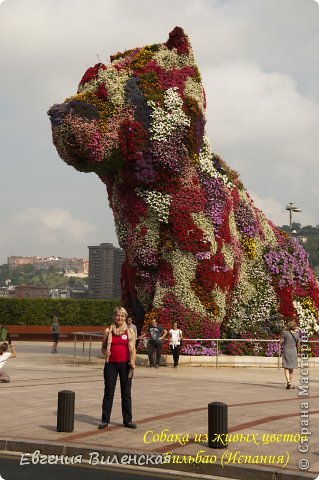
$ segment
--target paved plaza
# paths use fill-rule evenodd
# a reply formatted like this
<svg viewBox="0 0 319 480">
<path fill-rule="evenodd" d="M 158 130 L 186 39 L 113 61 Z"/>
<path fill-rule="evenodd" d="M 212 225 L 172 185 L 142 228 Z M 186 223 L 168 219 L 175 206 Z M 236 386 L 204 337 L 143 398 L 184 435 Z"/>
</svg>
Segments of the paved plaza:
<svg viewBox="0 0 319 480">
<path fill-rule="evenodd" d="M 283 372 L 275 368 L 224 367 L 220 368 L 181 366 L 176 369 L 166 366 L 156 369 L 141 365 L 137 366 L 133 382 L 133 419 L 139 428 L 133 431 L 122 427 L 120 392 L 116 390 L 110 426 L 104 430 L 96 429 L 100 421 L 103 390 L 103 359 L 98 357 L 100 343 L 92 343 L 92 363 L 88 365 L 87 356 L 79 356 L 73 361 L 73 343 L 61 343 L 58 355 L 51 355 L 51 342 L 15 342 L 18 358 L 9 360 L 6 366 L 12 380 L 9 384 L 1 384 L 1 420 L 0 449 L 2 453 L 22 452 L 34 454 L 33 459 L 40 458 L 35 452 L 39 449 L 42 455 L 57 455 L 82 459 L 84 463 L 99 466 L 108 458 L 119 459 L 129 455 L 132 462 L 139 458 L 152 458 L 155 463 L 167 453 L 171 453 L 169 465 L 146 463 L 141 469 L 158 468 L 187 472 L 198 475 L 239 479 L 289 479 L 316 478 L 319 474 L 319 368 L 311 368 L 309 372 L 309 391 L 298 389 L 301 376 L 298 370 L 295 375 L 296 390 L 286 390 Z M 212 402 L 225 402 L 228 406 L 228 420 L 230 440 L 226 449 L 209 448 L 207 442 L 208 420 L 208 404 Z M 57 432 L 57 397 L 60 390 L 71 390 L 75 392 L 75 423 L 73 432 Z M 300 438 L 302 420 L 308 419 L 308 434 Z M 23 461 L 32 463 L 32 457 L 24 454 Z"/>
</svg>

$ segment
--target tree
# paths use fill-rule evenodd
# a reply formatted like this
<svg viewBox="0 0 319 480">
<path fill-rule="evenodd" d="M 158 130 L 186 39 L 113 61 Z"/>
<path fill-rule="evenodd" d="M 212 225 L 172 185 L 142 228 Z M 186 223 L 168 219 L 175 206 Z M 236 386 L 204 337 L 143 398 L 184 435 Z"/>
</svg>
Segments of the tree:
<svg viewBox="0 0 319 480">
<path fill-rule="evenodd" d="M 0 286 L 4 286 L 6 281 L 6 280 L 10 278 L 9 271 L 9 266 L 6 264 L 0 266 Z"/>
</svg>

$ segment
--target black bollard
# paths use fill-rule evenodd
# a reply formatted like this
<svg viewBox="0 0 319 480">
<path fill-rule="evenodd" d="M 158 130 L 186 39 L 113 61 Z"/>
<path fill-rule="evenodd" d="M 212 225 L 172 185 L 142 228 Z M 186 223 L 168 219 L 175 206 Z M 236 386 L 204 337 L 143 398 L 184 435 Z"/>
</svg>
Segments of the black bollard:
<svg viewBox="0 0 319 480">
<path fill-rule="evenodd" d="M 213 402 L 208 405 L 208 445 L 210 448 L 214 448 L 218 449 L 227 448 L 228 444 L 227 440 L 228 428 L 228 406 L 221 402 Z"/>
<path fill-rule="evenodd" d="M 74 429 L 75 393 L 75 392 L 68 390 L 64 390 L 59 392 L 58 393 L 58 401 L 57 424 L 57 432 L 72 432 Z"/>
</svg>

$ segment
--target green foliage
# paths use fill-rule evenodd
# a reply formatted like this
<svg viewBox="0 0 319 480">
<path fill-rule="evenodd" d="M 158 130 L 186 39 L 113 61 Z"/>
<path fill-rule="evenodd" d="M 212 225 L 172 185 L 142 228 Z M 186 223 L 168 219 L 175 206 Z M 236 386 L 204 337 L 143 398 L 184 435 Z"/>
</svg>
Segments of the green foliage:
<svg viewBox="0 0 319 480">
<path fill-rule="evenodd" d="M 12 285 L 30 284 L 47 286 L 50 288 L 60 288 L 73 287 L 83 285 L 83 283 L 87 283 L 87 278 L 69 277 L 65 277 L 63 273 L 56 270 L 52 265 L 47 269 L 37 267 L 31 264 L 28 264 L 17 267 L 10 271 L 7 264 L 0 266 L 0 286 L 4 286 L 6 280 L 10 279 Z"/>
<path fill-rule="evenodd" d="M 309 234 L 307 241 L 303 246 L 305 250 L 309 253 L 309 263 L 314 267 L 318 267 L 319 265 L 319 235 L 317 236 L 310 236 Z"/>
<path fill-rule="evenodd" d="M 4 264 L 0 266 L 0 286 L 4 286 L 5 285 L 5 281 L 9 279 L 9 268 L 8 264 Z"/>
<path fill-rule="evenodd" d="M 54 313 L 60 316 L 60 325 L 110 325 L 114 308 L 120 304 L 115 300 L 88 300 L 66 299 L 22 299 L 0 298 L 0 323 L 4 325 L 51 325 Z"/>
</svg>

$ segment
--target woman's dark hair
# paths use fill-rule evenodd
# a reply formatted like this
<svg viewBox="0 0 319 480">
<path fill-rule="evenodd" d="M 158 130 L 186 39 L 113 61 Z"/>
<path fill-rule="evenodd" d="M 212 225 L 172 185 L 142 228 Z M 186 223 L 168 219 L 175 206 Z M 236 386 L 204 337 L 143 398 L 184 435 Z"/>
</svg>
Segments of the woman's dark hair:
<svg viewBox="0 0 319 480">
<path fill-rule="evenodd" d="M 0 347 L 0 353 L 1 355 L 7 351 L 8 349 L 8 344 L 5 342 L 1 344 Z"/>
</svg>

